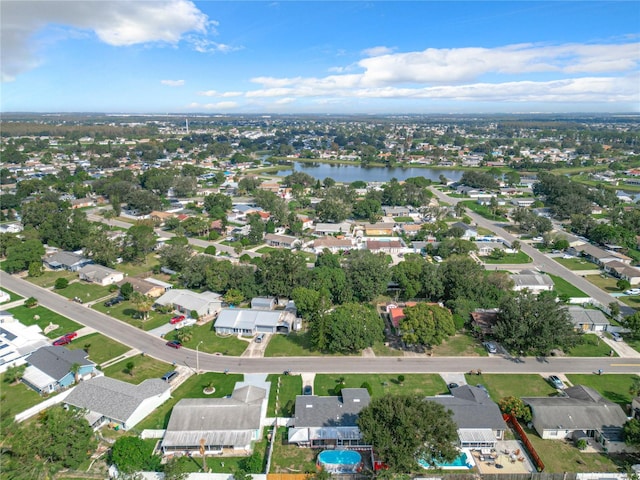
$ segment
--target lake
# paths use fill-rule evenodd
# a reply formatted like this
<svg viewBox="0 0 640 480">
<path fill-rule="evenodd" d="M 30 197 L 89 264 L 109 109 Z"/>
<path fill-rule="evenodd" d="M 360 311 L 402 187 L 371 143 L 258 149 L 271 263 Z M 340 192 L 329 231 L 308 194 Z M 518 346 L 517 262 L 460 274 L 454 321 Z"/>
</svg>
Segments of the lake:
<svg viewBox="0 0 640 480">
<path fill-rule="evenodd" d="M 291 174 L 294 170 L 306 173 L 317 179 L 322 180 L 329 177 L 339 182 L 350 183 L 359 180 L 367 182 L 386 182 L 390 180 L 394 177 L 399 180 L 405 180 L 408 178 L 422 176 L 435 182 L 439 182 L 439 176 L 444 175 L 448 179 L 454 181 L 458 181 L 462 176 L 464 172 L 460 170 L 434 169 L 428 168 L 417 168 L 413 167 L 409 168 L 365 167 L 354 165 L 344 165 L 320 163 L 293 162 L 293 169 L 281 170 L 277 171 L 277 175 L 284 176 Z"/>
</svg>

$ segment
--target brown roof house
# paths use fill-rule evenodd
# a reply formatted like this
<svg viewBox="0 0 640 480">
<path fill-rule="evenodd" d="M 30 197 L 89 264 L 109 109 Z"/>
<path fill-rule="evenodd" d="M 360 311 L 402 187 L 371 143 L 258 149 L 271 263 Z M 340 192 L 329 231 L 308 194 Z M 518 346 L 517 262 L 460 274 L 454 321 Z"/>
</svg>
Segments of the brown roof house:
<svg viewBox="0 0 640 480">
<path fill-rule="evenodd" d="M 121 287 L 124 283 L 129 283 L 133 286 L 134 291 L 153 298 L 156 298 L 164 294 L 165 290 L 162 286 L 152 283 L 144 279 L 133 277 L 126 277 L 121 281 L 117 284 Z"/>
</svg>

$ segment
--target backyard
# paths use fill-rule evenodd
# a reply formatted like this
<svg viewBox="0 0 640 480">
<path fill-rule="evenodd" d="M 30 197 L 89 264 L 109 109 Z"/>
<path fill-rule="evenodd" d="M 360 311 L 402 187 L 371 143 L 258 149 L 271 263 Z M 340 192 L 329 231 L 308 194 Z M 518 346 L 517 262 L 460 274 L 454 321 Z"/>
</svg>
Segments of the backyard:
<svg viewBox="0 0 640 480">
<path fill-rule="evenodd" d="M 41 306 L 37 306 L 32 308 L 28 308 L 24 306 L 19 306 L 8 310 L 12 315 L 22 323 L 27 326 L 36 324 L 44 331 L 49 324 L 58 325 L 59 327 L 46 334 L 46 336 L 52 339 L 56 338 L 66 333 L 72 332 L 81 328 L 82 326 L 73 321 L 46 308 Z"/>
<path fill-rule="evenodd" d="M 84 349 L 89 355 L 89 359 L 99 365 L 122 355 L 126 352 L 130 350 L 130 348 L 99 333 L 93 333 L 76 339 L 66 347 L 69 349 Z"/>
<path fill-rule="evenodd" d="M 335 388 L 360 388 L 365 382 L 371 386 L 371 396 L 375 398 L 387 395 L 400 394 L 410 395 L 415 394 L 427 396 L 442 394 L 447 392 L 446 384 L 438 374 L 407 374 L 403 375 L 383 374 L 347 374 L 343 375 L 317 374 L 314 380 L 314 395 L 327 396 L 335 395 Z"/>
<path fill-rule="evenodd" d="M 287 427 L 278 427 L 275 437 L 270 473 L 307 473 L 316 471 L 315 459 L 317 452 L 315 449 L 307 448 L 300 448 L 296 445 L 290 445 L 287 443 L 288 437 Z"/>
<path fill-rule="evenodd" d="M 46 399 L 21 382 L 10 384 L 6 382 L 5 374 L 0 374 L 0 389 L 2 393 L 1 397 L 2 403 L 2 411 L 1 416 L 3 420 L 2 423 L 9 417 L 21 412 L 41 402 Z"/>
</svg>

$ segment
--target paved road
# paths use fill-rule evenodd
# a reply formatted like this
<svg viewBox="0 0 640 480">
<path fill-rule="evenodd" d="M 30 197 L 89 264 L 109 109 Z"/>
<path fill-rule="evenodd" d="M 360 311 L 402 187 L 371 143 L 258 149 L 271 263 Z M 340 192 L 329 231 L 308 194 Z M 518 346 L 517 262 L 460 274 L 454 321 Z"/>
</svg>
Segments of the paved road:
<svg viewBox="0 0 640 480">
<path fill-rule="evenodd" d="M 623 313 L 633 313 L 633 309 L 621 302 L 583 278 L 579 276 L 559 263 L 554 261 L 525 242 L 521 242 L 521 250 L 532 258 L 533 262 L 530 267 L 537 266 L 541 271 L 562 277 L 594 299 L 606 306 L 613 301 L 618 302 Z M 492 231 L 509 242 L 512 242 L 519 239 L 508 232 L 503 228 L 504 224 L 489 220 L 467 209 L 466 213 L 477 225 Z M 453 198 L 436 189 L 432 189 L 435 195 L 441 200 L 451 204 L 456 204 L 461 201 L 468 200 L 463 198 Z"/>
<path fill-rule="evenodd" d="M 279 373 L 283 371 L 322 373 L 424 373 L 463 372 L 480 369 L 486 373 L 591 373 L 601 369 L 608 373 L 640 373 L 640 358 L 551 358 L 543 360 L 528 358 L 518 361 L 500 356 L 483 357 L 321 357 L 252 358 L 240 357 L 228 357 L 199 353 L 199 366 L 202 371 L 225 371 L 243 373 Z M 53 293 L 0 270 L 0 285 L 24 297 L 35 296 L 40 304 L 83 325 L 90 327 L 107 336 L 158 359 L 196 369 L 196 351 L 184 348 L 177 350 L 167 347 L 163 340 L 151 334 Z"/>
</svg>

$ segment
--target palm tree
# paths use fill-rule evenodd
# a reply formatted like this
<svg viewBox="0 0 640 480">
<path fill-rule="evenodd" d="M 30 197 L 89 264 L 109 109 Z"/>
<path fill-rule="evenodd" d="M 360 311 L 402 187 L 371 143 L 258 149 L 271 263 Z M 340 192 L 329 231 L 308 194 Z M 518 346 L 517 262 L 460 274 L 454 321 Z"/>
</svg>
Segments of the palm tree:
<svg viewBox="0 0 640 480">
<path fill-rule="evenodd" d="M 70 372 L 74 374 L 74 382 L 77 383 L 79 379 L 79 375 L 80 367 L 81 367 L 79 363 L 73 363 L 70 368 Z"/>
<path fill-rule="evenodd" d="M 136 309 L 140 314 L 143 321 L 148 320 L 149 312 L 152 308 L 153 304 L 153 300 L 149 297 L 138 292 L 134 292 L 131 297 L 131 300 Z"/>
</svg>

